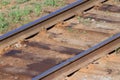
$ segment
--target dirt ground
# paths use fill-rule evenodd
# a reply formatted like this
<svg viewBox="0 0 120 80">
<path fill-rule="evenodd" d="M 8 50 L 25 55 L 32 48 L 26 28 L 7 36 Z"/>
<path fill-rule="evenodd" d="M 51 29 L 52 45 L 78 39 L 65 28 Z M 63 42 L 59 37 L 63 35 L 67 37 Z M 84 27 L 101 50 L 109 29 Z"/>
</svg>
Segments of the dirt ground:
<svg viewBox="0 0 120 80">
<path fill-rule="evenodd" d="M 108 22 L 115 17 L 120 18 L 120 14 L 114 13 L 109 13 L 109 15 L 113 17 L 111 18 L 100 21 L 98 21 L 94 19 L 84 19 L 76 17 L 64 23 L 55 25 L 55 27 L 47 31 L 42 31 L 34 37 L 29 39 L 25 41 L 19 42 L 11 46 L 10 49 L 4 52 L 4 55 L 0 56 L 0 80 L 29 80 L 39 74 L 56 65 L 64 61 L 89 48 L 110 37 L 119 32 L 120 32 L 120 27 L 119 19 L 114 19 L 114 22 Z M 120 67 L 119 63 L 120 57 L 120 53 L 113 53 L 115 54 L 108 55 L 96 61 L 84 68 L 75 73 L 71 76 L 66 78 L 65 80 L 114 80 L 119 80 L 120 78 Z M 99 12 L 96 10 L 91 10 L 87 13 L 92 13 L 92 14 L 97 12 L 100 13 L 101 16 L 105 16 L 107 14 L 105 13 L 101 15 L 102 11 Z M 69 0 L 70 3 L 76 0 Z"/>
<path fill-rule="evenodd" d="M 120 60 L 119 62 L 120 58 L 120 52 L 118 53 L 114 53 L 110 55 L 104 57 L 96 61 L 89 65 L 84 68 L 81 69 L 75 73 L 71 76 L 65 79 L 66 80 L 120 80 Z"/>
</svg>

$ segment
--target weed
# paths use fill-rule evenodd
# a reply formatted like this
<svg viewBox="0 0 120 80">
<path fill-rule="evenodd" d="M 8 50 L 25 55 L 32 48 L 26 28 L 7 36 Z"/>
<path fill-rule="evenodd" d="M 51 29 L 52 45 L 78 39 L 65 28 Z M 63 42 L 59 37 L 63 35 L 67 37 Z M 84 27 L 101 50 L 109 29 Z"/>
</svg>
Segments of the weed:
<svg viewBox="0 0 120 80">
<path fill-rule="evenodd" d="M 10 4 L 10 0 L 2 0 L 1 3 L 3 6 Z"/>
<path fill-rule="evenodd" d="M 111 0 L 113 4 L 120 4 L 120 0 Z"/>
<path fill-rule="evenodd" d="M 73 29 L 69 27 L 67 27 L 67 29 L 69 32 L 73 32 Z"/>
<path fill-rule="evenodd" d="M 20 4 L 30 1 L 31 0 L 16 0 L 17 3 Z"/>
<path fill-rule="evenodd" d="M 4 14 L 2 13 L 0 13 L 0 21 L 3 21 L 4 19 Z"/>
<path fill-rule="evenodd" d="M 13 20 L 12 21 L 17 23 L 18 22 L 22 20 L 22 17 L 29 15 L 32 11 L 30 8 L 26 7 L 24 9 L 20 9 L 18 8 L 14 10 L 11 10 L 9 14 L 8 13 L 9 17 Z"/>
<path fill-rule="evenodd" d="M 0 9 L 2 9 L 2 5 L 0 5 Z"/>
<path fill-rule="evenodd" d="M 18 8 L 17 10 L 11 10 L 9 14 L 8 13 L 9 17 L 14 21 L 12 22 L 17 22 L 21 20 L 22 13 L 21 12 Z"/>
<path fill-rule="evenodd" d="M 49 6 L 56 7 L 63 5 L 64 1 L 62 0 L 42 0 L 44 1 L 40 0 L 32 0 L 34 1 L 30 0 L 13 0 L 14 1 L 15 1 L 14 5 L 10 7 L 5 7 L 6 8 L 8 9 L 2 11 L 3 13 L 0 12 L 0 32 L 5 32 L 7 31 L 15 28 L 15 25 L 19 26 L 24 24 L 28 22 L 33 20 L 33 18 L 31 18 L 31 16 L 37 18 L 35 17 L 41 16 L 42 11 L 44 11 L 41 9 L 44 9 L 43 6 L 46 7 L 51 7 Z M 12 0 L 6 0 L 0 0 L 0 6 L 1 10 L 3 8 L 5 8 L 2 6 L 10 4 Z M 21 4 L 23 4 L 22 6 L 21 8 Z M 11 26 L 13 27 L 8 27 Z M 27 3 L 27 7 L 26 5 Z"/>
<path fill-rule="evenodd" d="M 77 18 L 79 23 L 80 23 L 82 18 L 79 16 Z"/>
<path fill-rule="evenodd" d="M 1 33 L 7 30 L 8 28 L 9 23 L 4 21 L 1 21 L 0 26 L 0 31 Z"/>
<path fill-rule="evenodd" d="M 114 0 L 114 1 L 119 3 L 120 1 L 120 0 Z"/>
<path fill-rule="evenodd" d="M 54 6 L 59 6 L 59 4 L 56 4 L 61 0 L 45 0 L 44 3 L 46 6 L 51 6 L 56 7 Z"/>
<path fill-rule="evenodd" d="M 115 51 L 117 55 L 120 51 L 120 47 L 115 50 Z"/>
<path fill-rule="evenodd" d="M 9 24 L 5 18 L 5 15 L 2 13 L 0 13 L 0 32 L 1 32 L 7 29 Z"/>
<path fill-rule="evenodd" d="M 41 11 L 42 13 L 42 5 L 38 3 L 39 4 L 35 4 L 34 9 L 34 11 L 37 16 L 40 15 Z"/>
<path fill-rule="evenodd" d="M 78 19 L 79 23 L 84 23 L 82 24 L 88 25 L 91 21 L 91 19 L 89 18 L 83 18 L 79 16 L 78 15 Z"/>
<path fill-rule="evenodd" d="M 89 18 L 87 18 L 83 20 L 84 25 L 85 24 L 89 24 L 91 19 Z"/>
<path fill-rule="evenodd" d="M 19 9 L 19 6 L 17 5 L 15 5 L 10 8 L 11 10 L 14 9 Z"/>
<path fill-rule="evenodd" d="M 83 30 L 85 31 L 82 31 L 83 34 L 87 34 L 87 31 Z"/>
<path fill-rule="evenodd" d="M 30 14 L 32 11 L 33 10 L 29 7 L 26 7 L 22 10 L 21 11 L 22 16 L 26 16 Z"/>
</svg>

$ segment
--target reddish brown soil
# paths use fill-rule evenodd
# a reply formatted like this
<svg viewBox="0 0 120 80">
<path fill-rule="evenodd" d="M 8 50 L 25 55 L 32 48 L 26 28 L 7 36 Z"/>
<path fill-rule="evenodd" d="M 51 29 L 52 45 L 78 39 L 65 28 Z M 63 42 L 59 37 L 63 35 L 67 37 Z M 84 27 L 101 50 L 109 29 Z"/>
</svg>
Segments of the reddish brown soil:
<svg viewBox="0 0 120 80">
<path fill-rule="evenodd" d="M 91 64 L 86 67 L 82 69 L 81 69 L 70 77 L 66 78 L 66 80 L 119 80 L 120 78 L 120 63 L 119 65 L 120 61 L 119 63 L 120 57 L 120 53 L 114 53 L 114 54 L 107 56 L 104 57 L 96 61 L 92 64 Z"/>
<path fill-rule="evenodd" d="M 0 58 L 0 79 L 3 80 L 27 80 L 31 80 L 31 78 L 37 75 L 58 64 L 67 59 L 72 57 L 81 52 L 91 47 L 117 33 L 120 32 L 120 24 L 115 24 L 108 22 L 102 22 L 96 21 L 93 19 L 87 21 L 87 24 L 84 18 L 82 22 L 79 22 L 78 18 L 73 18 L 65 23 L 56 25 L 55 27 L 47 31 L 42 31 L 37 35 L 36 36 L 21 43 L 17 43 L 12 46 L 9 50 L 5 51 L 1 57 Z M 88 79 L 89 77 L 88 75 L 87 78 L 85 73 L 86 73 L 90 75 L 92 73 L 96 75 L 96 70 L 101 71 L 99 76 L 94 78 L 100 80 L 102 76 L 101 75 L 102 71 L 105 75 L 109 76 L 108 73 L 111 74 L 111 73 L 114 69 L 113 68 L 106 66 L 112 64 L 112 62 L 108 63 L 110 60 L 114 60 L 116 59 L 115 65 L 118 65 L 117 67 L 119 67 L 120 65 L 118 64 L 119 62 L 119 56 L 113 55 L 113 57 L 112 58 L 108 58 L 111 56 L 106 57 L 101 60 L 101 58 L 98 62 L 94 62 L 94 64 L 89 65 L 87 68 L 83 69 L 80 70 L 81 73 L 80 74 L 76 73 L 72 76 L 67 78 L 69 79 L 67 80 L 79 80 L 79 77 L 83 78 L 83 80 L 87 80 L 85 79 L 91 80 L 95 80 L 93 79 Z M 106 78 L 103 80 L 109 80 L 108 78 L 106 79 Z M 101 69 L 96 69 L 96 68 L 100 68 Z M 85 75 L 85 78 L 82 77 Z M 115 68 L 117 66 L 113 67 Z M 94 71 L 94 72 L 91 71 L 95 70 Z M 106 67 L 108 68 L 103 68 Z M 69 0 L 71 1 L 73 0 Z M 113 26 L 114 24 L 114 28 Z"/>
</svg>

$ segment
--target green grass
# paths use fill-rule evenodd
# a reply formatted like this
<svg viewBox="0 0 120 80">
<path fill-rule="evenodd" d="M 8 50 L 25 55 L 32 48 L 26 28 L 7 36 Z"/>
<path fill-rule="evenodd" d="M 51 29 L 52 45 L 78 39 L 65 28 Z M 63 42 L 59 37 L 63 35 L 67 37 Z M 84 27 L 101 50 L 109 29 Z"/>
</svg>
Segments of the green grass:
<svg viewBox="0 0 120 80">
<path fill-rule="evenodd" d="M 11 10 L 8 14 L 9 18 L 11 18 L 12 21 L 16 23 L 18 23 L 18 22 L 23 20 L 23 16 L 24 17 L 30 14 L 32 11 L 29 7 L 25 7 L 24 9 L 19 9 L 19 8 Z"/>
<path fill-rule="evenodd" d="M 35 14 L 38 16 L 39 16 L 42 11 L 42 4 L 38 3 L 34 4 L 34 9 L 33 9 Z"/>
<path fill-rule="evenodd" d="M 59 6 L 63 6 L 64 5 L 64 1 L 62 0 L 44 0 L 44 5 L 49 6 L 55 7 Z"/>
<path fill-rule="evenodd" d="M 17 9 L 19 9 L 19 6 L 17 5 L 12 5 L 14 6 L 10 7 L 10 10 Z"/>
<path fill-rule="evenodd" d="M 58 0 L 45 0 L 44 3 L 45 5 L 50 6 L 57 6 L 57 4 Z"/>
<path fill-rule="evenodd" d="M 11 0 L 0 0 L 0 10 L 1 8 L 0 17 L 0 34 L 14 29 L 25 24 L 38 18 L 39 17 L 44 16 L 42 15 L 48 14 L 43 12 L 44 7 L 59 7 L 63 5 L 64 5 L 64 1 L 62 0 L 42 0 L 44 1 L 40 0 L 14 0 L 14 4 L 15 5 L 5 6 L 13 3 L 12 1 L 11 3 Z"/>
<path fill-rule="evenodd" d="M 17 3 L 20 4 L 30 1 L 31 0 L 16 0 Z"/>
<path fill-rule="evenodd" d="M 2 13 L 0 13 L 0 32 L 1 32 L 5 31 L 8 27 L 9 24 L 6 18 L 5 19 L 5 15 Z"/>
<path fill-rule="evenodd" d="M 10 0 L 1 0 L 0 4 L 4 6 L 5 6 L 9 4 L 10 4 Z"/>
<path fill-rule="evenodd" d="M 11 10 L 9 14 L 8 14 L 12 21 L 17 23 L 17 22 L 21 20 L 22 14 L 20 10 L 19 9 L 17 10 Z"/>
<path fill-rule="evenodd" d="M 33 10 L 29 7 L 26 7 L 22 10 L 21 11 L 22 16 L 26 16 L 30 14 L 32 11 Z"/>
</svg>

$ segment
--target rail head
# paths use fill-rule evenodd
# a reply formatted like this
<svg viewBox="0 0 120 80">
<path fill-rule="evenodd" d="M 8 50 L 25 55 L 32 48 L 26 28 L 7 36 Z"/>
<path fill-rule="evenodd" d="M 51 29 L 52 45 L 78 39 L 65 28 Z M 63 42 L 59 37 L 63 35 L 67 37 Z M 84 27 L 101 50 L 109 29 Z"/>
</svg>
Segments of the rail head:
<svg viewBox="0 0 120 80">
<path fill-rule="evenodd" d="M 43 16 L 45 17 L 39 18 L 39 19 L 24 25 L 20 27 L 5 34 L 1 36 L 0 37 L 0 48 L 3 46 L 2 43 L 6 44 L 5 41 L 4 40 L 11 37 L 12 36 L 16 34 L 22 33 L 21 32 L 26 30 L 43 22 L 47 21 L 49 19 L 61 14 L 62 13 L 63 13 L 77 6 L 82 4 L 83 3 L 92 1 L 96 1 L 97 3 L 97 0 L 77 0 L 77 1 L 69 5 L 65 6 L 65 7 L 58 10 L 49 14 L 50 15 Z M 116 47 L 120 46 L 120 37 L 120 33 L 117 34 L 106 40 L 100 43 L 85 51 L 79 54 L 74 57 L 69 59 L 64 62 L 63 62 L 60 64 L 59 64 L 52 68 L 37 76 L 32 79 L 33 80 L 37 80 L 41 79 L 40 80 L 48 76 L 55 72 L 56 72 L 69 64 L 73 63 L 83 57 L 93 52 L 98 50 L 107 45 L 110 43 L 111 43 L 117 40 L 117 42 L 119 42 L 117 45 L 119 45 Z M 107 0 L 105 0 L 98 0 L 98 2 L 103 2 Z M 24 35 L 23 32 L 22 35 Z M 15 38 L 14 36 L 13 40 Z M 85 9 L 87 9 L 86 7 Z M 32 32 L 31 34 L 33 34 Z M 8 41 L 7 39 L 6 41 Z M 2 42 L 3 40 L 4 42 Z"/>
<path fill-rule="evenodd" d="M 67 10 L 68 10 L 83 3 L 89 0 L 79 0 L 75 2 L 70 4 L 71 5 L 68 5 L 58 10 L 56 10 L 56 11 L 49 14 L 38 19 L 34 21 L 24 25 L 11 31 L 7 33 L 2 35 L 1 37 L 0 35 L 0 41 L 1 41 L 7 38 L 13 36 L 11 35 L 15 35 L 15 34 L 20 32 L 31 27 L 40 23 L 47 20 L 48 19 L 55 16 L 60 14 Z"/>
<path fill-rule="evenodd" d="M 41 28 L 42 30 L 45 29 L 50 28 L 52 26 L 58 23 L 59 22 L 63 21 L 70 18 L 71 17 L 76 16 L 74 15 L 80 14 L 80 13 L 85 11 L 92 7 L 94 7 L 96 4 L 101 3 L 107 0 L 77 0 L 77 1 L 60 9 L 45 16 L 41 18 L 39 18 L 39 19 L 24 25 L 9 32 L 1 36 L 0 37 L 0 49 L 3 50 L 8 46 L 9 46 L 19 41 L 21 41 L 39 32 L 40 32 Z"/>
<path fill-rule="evenodd" d="M 98 51 L 102 48 L 106 48 L 106 45 L 108 47 L 109 46 L 110 48 L 110 45 L 116 43 L 116 44 L 112 46 L 114 47 L 112 48 L 108 51 L 112 51 L 113 48 L 115 48 L 113 49 L 120 47 L 120 33 L 119 33 L 115 35 L 106 40 L 105 40 L 102 42 L 92 47 L 87 50 L 85 50 L 85 51 L 80 53 L 72 58 L 69 59 L 57 65 L 46 71 L 41 74 L 40 74 L 32 79 L 33 80 L 44 80 L 44 78 L 50 76 L 48 75 L 52 76 L 50 75 L 56 75 L 54 73 L 58 71 L 63 72 L 59 70 L 61 70 L 61 69 L 67 66 L 68 66 L 81 58 L 90 54 L 94 53 L 94 51 Z M 102 50 L 101 53 L 103 52 Z M 105 54 L 107 54 L 106 52 Z"/>
</svg>

